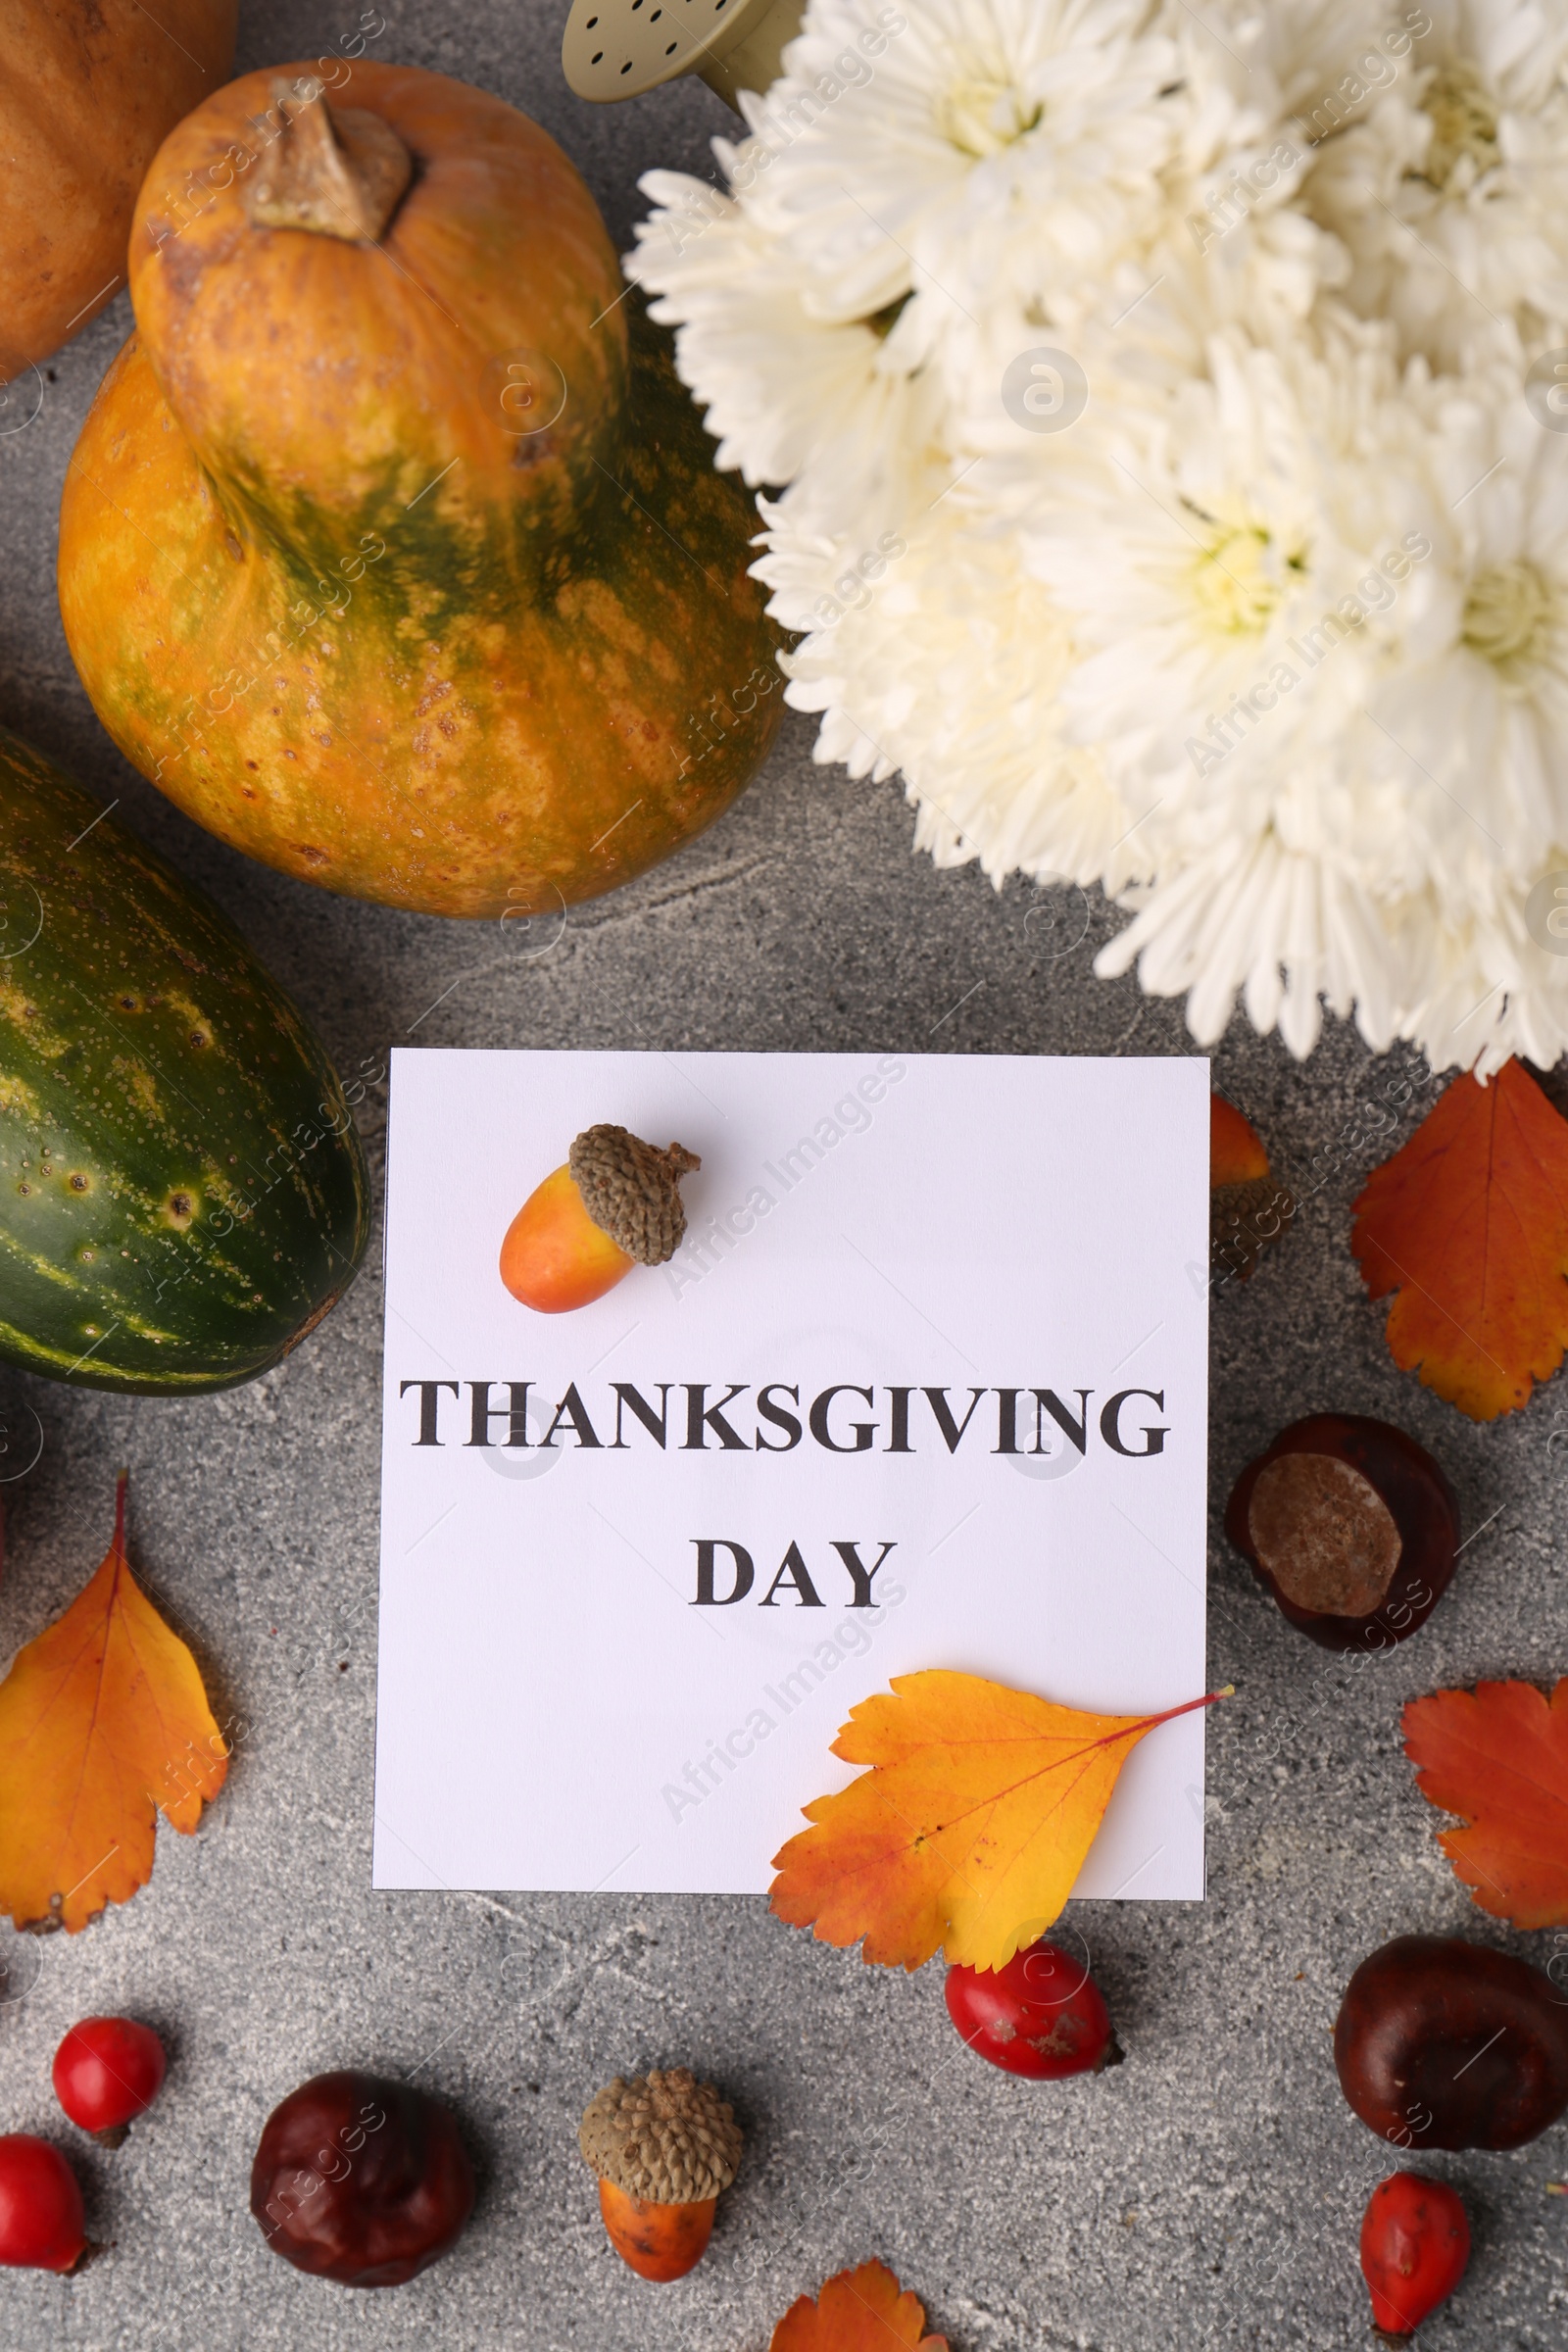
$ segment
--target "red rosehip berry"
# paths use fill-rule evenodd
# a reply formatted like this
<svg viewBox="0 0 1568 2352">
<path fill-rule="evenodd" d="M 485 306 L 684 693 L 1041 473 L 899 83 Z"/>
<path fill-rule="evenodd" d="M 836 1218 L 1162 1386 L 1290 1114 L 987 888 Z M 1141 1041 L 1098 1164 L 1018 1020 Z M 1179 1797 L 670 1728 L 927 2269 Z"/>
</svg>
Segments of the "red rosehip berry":
<svg viewBox="0 0 1568 2352">
<path fill-rule="evenodd" d="M 53 2064 L 53 2084 L 61 2106 L 71 2121 L 108 2146 L 121 2145 L 130 2121 L 149 2106 L 162 2084 L 166 2064 L 164 2048 L 157 2034 L 148 2027 L 124 2018 L 93 2017 L 74 2025 L 60 2043 Z"/>
<path fill-rule="evenodd" d="M 1470 2249 L 1470 2227 L 1459 2196 L 1447 2183 L 1402 2170 L 1380 2181 L 1369 2200 L 1360 2232 L 1360 2263 L 1371 2295 L 1374 2328 L 1388 2342 L 1398 2343 L 1408 2339 L 1432 2311 L 1451 2294 L 1465 2273 Z"/>
<path fill-rule="evenodd" d="M 1004 2071 L 1037 2080 L 1056 2080 L 1104 2068 L 1121 2060 L 1104 2000 L 1082 1965 L 1069 1953 L 1044 1938 L 1018 1951 L 1001 1971 L 989 1972 L 955 1963 L 949 1970 L 944 1990 L 949 2014 L 964 2041 L 983 2058 Z"/>
<path fill-rule="evenodd" d="M 0 2136 L 0 2265 L 41 2269 L 64 2274 L 74 2269 L 87 2248 L 82 2201 L 77 2181 L 63 2154 L 49 2142 L 25 2132 Z"/>
</svg>

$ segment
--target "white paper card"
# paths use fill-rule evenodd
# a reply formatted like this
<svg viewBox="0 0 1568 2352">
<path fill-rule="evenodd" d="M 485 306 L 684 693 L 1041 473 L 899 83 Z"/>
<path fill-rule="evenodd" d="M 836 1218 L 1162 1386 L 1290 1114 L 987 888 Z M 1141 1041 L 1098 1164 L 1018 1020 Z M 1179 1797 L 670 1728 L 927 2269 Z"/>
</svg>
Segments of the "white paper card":
<svg viewBox="0 0 1568 2352">
<path fill-rule="evenodd" d="M 760 1892 L 806 1803 L 855 1777 L 828 1749 L 852 1705 L 905 1672 L 947 1666 L 1100 1711 L 1154 1713 L 1203 1691 L 1209 1075 L 1206 1060 L 847 1054 L 690 1054 L 402 1050 L 393 1056 L 389 1141 L 375 1884 L 387 1887 Z M 700 1153 L 703 1168 L 683 1181 L 689 1236 L 668 1266 L 637 1269 L 588 1307 L 547 1316 L 518 1303 L 501 1283 L 497 1257 L 511 1219 L 583 1128 L 605 1121 Z M 1203 1714 L 1159 1726 L 1132 1753 L 1076 1890 L 1082 1895 L 1200 1899 L 1203 1891 Z"/>
</svg>

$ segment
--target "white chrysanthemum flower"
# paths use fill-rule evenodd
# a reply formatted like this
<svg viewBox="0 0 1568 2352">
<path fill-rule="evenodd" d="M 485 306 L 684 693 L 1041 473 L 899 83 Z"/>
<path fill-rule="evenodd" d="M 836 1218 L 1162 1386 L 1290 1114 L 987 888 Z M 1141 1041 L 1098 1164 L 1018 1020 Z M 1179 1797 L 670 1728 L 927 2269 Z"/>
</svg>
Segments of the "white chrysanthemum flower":
<svg viewBox="0 0 1568 2352">
<path fill-rule="evenodd" d="M 1318 151 L 1302 194 L 1312 217 L 1339 236 L 1353 259 L 1348 295 L 1362 316 L 1392 318 L 1404 348 L 1446 368 L 1462 368 L 1494 352 L 1510 357 L 1518 340 L 1538 350 L 1562 341 L 1568 316 L 1568 14 L 1557 0 L 1434 0 L 1416 16 L 1430 24 L 1387 91 L 1373 90 Z"/>
<path fill-rule="evenodd" d="M 1568 854 L 1568 441 L 1540 429 L 1514 383 L 1480 399 L 1419 377 L 1401 392 L 1375 349 L 1335 338 L 1325 359 L 1215 346 L 1210 381 L 1186 387 L 1172 419 L 1108 438 L 1021 528 L 1031 562 L 1067 616 L 1081 651 L 1059 693 L 1070 738 L 1098 749 L 1134 820 L 1151 883 L 1136 895 L 1137 920 L 1100 958 L 1106 974 L 1138 966 L 1152 993 L 1188 993 L 1190 1025 L 1207 1043 L 1223 1032 L 1239 990 L 1253 1020 L 1304 1054 L 1317 1037 L 1320 993 L 1379 1047 L 1411 1033 L 1436 1063 L 1499 1060 L 1525 1041 L 1568 1032 L 1568 967 L 1528 941 L 1522 914 L 1532 885 Z"/>
<path fill-rule="evenodd" d="M 1031 564 L 1070 620 L 1079 652 L 1060 693 L 1068 738 L 1097 747 L 1129 810 L 1143 871 L 1153 878 L 1137 922 L 1102 958 L 1102 970 L 1124 969 L 1138 957 L 1143 983 L 1154 993 L 1190 993 L 1189 1021 L 1205 1043 L 1222 1033 L 1241 988 L 1252 1016 L 1305 1053 L 1317 1037 L 1320 991 L 1344 1010 L 1358 1003 L 1368 1036 L 1387 1044 L 1401 1002 L 1381 956 L 1350 843 L 1363 825 L 1389 822 L 1382 780 L 1346 765 L 1346 737 L 1398 648 L 1395 619 L 1418 605 L 1409 541 L 1430 555 L 1430 488 L 1405 464 L 1404 433 L 1383 422 L 1394 393 L 1387 357 L 1344 339 L 1332 364 L 1301 348 L 1288 361 L 1230 335 L 1211 344 L 1208 371 L 1144 414 L 1114 413 L 1109 426 L 1086 432 L 1018 527 Z"/>
<path fill-rule="evenodd" d="M 1326 1004 L 1378 1047 L 1414 1038 L 1437 1066 L 1496 1067 L 1513 1051 L 1549 1063 L 1568 1046 L 1568 957 L 1548 955 L 1525 918 L 1531 891 L 1568 864 L 1568 440 L 1525 368 L 1568 332 L 1568 0 L 1431 0 L 1431 13 L 1355 0 L 808 0 L 804 27 L 738 148 L 715 143 L 733 195 L 660 173 L 633 261 L 729 464 L 760 488 L 768 610 L 803 640 L 785 660 L 790 703 L 821 715 L 816 755 L 859 776 L 901 774 L 937 861 L 1102 884 L 1133 917 L 1098 963 L 1186 1000 L 1195 1034 L 1217 1039 L 1240 998 L 1253 1023 L 1309 1053 Z"/>
<path fill-rule="evenodd" d="M 1426 396 L 1436 428 L 1435 560 L 1427 632 L 1406 667 L 1389 677 L 1370 709 L 1403 762 L 1425 858 L 1429 918 L 1415 929 L 1416 967 L 1403 1026 L 1438 1067 L 1456 1061 L 1490 1071 L 1515 1051 L 1548 1067 L 1568 1046 L 1568 959 L 1548 953 L 1528 932 L 1524 913 L 1534 885 L 1568 865 L 1568 438 L 1543 430 L 1507 373 L 1462 396 L 1439 381 Z"/>
<path fill-rule="evenodd" d="M 1426 902 L 1411 910 L 1411 927 L 1419 949 L 1418 975 L 1400 1034 L 1418 1045 L 1436 1070 L 1458 1064 L 1486 1079 L 1514 1054 L 1550 1069 L 1568 1050 L 1568 986 L 1562 977 L 1563 959 L 1543 950 L 1524 928 L 1519 901 L 1492 920 L 1456 918 Z"/>
<path fill-rule="evenodd" d="M 1124 404 L 1069 440 L 1019 526 L 1029 562 L 1072 617 L 1082 656 L 1062 690 L 1071 734 L 1099 746 L 1139 814 L 1156 801 L 1212 791 L 1224 806 L 1278 792 L 1277 769 L 1337 739 L 1377 679 L 1395 588 L 1365 587 L 1367 572 L 1428 516 L 1429 494 L 1409 455 L 1415 420 L 1396 402 L 1387 358 L 1342 338 L 1332 363 L 1302 346 L 1289 356 L 1255 347 L 1234 332 L 1210 341 L 1207 371 L 1138 411 Z M 1356 629 L 1348 658 L 1320 669 L 1312 662 L 1313 631 L 1344 602 Z M 1257 686 L 1279 718 L 1255 730 L 1244 714 Z M 978 497 L 1003 483 L 1004 467 L 996 461 L 974 482 Z M 1350 635 L 1349 618 L 1328 630 L 1331 643 Z"/>
<path fill-rule="evenodd" d="M 808 273 L 814 305 L 828 318 L 864 318 L 913 295 L 927 318 L 925 341 L 1004 291 L 1024 293 L 1096 273 L 1117 250 L 1146 236 L 1163 211 L 1159 174 L 1178 129 L 1182 101 L 1174 43 L 1149 30 L 1151 0 L 928 0 L 910 11 L 858 81 L 798 131 L 747 199 L 758 220 Z M 894 16 L 871 0 L 817 0 L 786 55 L 786 74 L 765 101 L 749 101 L 747 118 L 758 136 L 798 121 L 815 91 L 859 55 L 862 36 Z"/>
<path fill-rule="evenodd" d="M 998 885 L 1017 867 L 1039 878 L 1092 883 L 1104 875 L 1130 821 L 1097 756 L 1065 741 L 1056 692 L 1072 659 L 1070 639 L 1046 591 L 1024 571 L 1014 540 L 979 534 L 938 485 L 931 500 L 870 552 L 801 529 L 785 504 L 767 509 L 769 553 L 756 568 L 776 588 L 770 610 L 788 625 L 811 631 L 783 663 L 792 679 L 785 698 L 796 708 L 824 714 L 814 757 L 877 778 L 902 770 L 907 796 L 920 811 L 915 841 L 945 866 L 976 859 Z"/>
<path fill-rule="evenodd" d="M 1112 260 L 1157 233 L 1168 212 L 1158 173 L 1180 129 L 1184 89 L 1175 43 L 1147 30 L 1152 0 L 931 0 L 906 15 L 866 0 L 817 0 L 786 54 L 787 72 L 763 100 L 742 94 L 751 135 L 737 147 L 714 142 L 734 194 L 728 202 L 683 174 L 650 173 L 641 183 L 659 208 L 641 227 L 627 272 L 658 297 L 654 317 L 677 327 L 677 362 L 721 440 L 720 465 L 739 465 L 751 483 L 796 481 L 823 455 L 838 472 L 817 504 L 848 494 L 864 465 L 883 471 L 911 435 L 928 436 L 953 388 L 930 371 L 950 345 L 964 353 L 990 300 L 1068 302 L 1077 284 L 1100 292 Z"/>
<path fill-rule="evenodd" d="M 738 468 L 750 486 L 791 482 L 808 471 L 821 504 L 842 516 L 862 512 L 869 537 L 902 502 L 899 476 L 929 434 L 932 387 L 912 384 L 908 369 L 889 361 L 886 338 L 865 322 L 826 322 L 807 309 L 798 273 L 757 227 L 743 205 L 683 174 L 649 172 L 641 184 L 659 208 L 638 229 L 639 246 L 627 260 L 627 273 L 658 297 L 650 306 L 655 319 L 675 326 L 679 373 L 707 409 L 707 424 L 718 439 L 717 466 Z"/>
</svg>

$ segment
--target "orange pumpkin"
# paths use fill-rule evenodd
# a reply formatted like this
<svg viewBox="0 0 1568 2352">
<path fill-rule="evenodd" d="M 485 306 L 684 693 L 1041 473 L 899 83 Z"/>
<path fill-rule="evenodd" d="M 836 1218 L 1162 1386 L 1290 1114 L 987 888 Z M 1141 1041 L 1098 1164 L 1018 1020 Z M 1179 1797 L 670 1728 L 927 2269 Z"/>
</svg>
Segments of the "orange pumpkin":
<svg viewBox="0 0 1568 2352">
<path fill-rule="evenodd" d="M 151 13 L 128 0 L 102 7 L 75 0 L 4 0 L 4 56 L 0 68 L 0 278 L 5 296 L 0 330 L 0 381 L 46 358 L 90 319 L 125 281 L 126 245 L 137 189 L 159 144 L 180 118 L 220 85 L 232 66 L 237 0 L 159 0 Z"/>
<path fill-rule="evenodd" d="M 580 176 L 546 133 L 503 102 L 427 71 L 361 64 L 330 96 L 295 69 L 238 79 L 182 122 L 154 159 L 131 232 L 131 289 L 139 329 L 113 368 L 84 425 L 62 504 L 59 582 L 70 649 L 100 717 L 126 757 L 200 823 L 259 859 L 340 892 L 441 914 L 489 917 L 589 898 L 647 868 L 717 815 L 759 765 L 776 727 L 783 687 L 750 562 L 753 507 L 711 465 L 711 446 L 636 297 L 626 296 L 602 220 Z"/>
</svg>

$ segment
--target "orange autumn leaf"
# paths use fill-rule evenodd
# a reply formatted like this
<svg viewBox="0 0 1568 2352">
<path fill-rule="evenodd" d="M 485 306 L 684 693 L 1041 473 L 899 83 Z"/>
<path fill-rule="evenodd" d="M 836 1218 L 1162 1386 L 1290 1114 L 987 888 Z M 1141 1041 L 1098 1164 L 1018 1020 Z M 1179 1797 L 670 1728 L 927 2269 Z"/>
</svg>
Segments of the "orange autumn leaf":
<svg viewBox="0 0 1568 2352">
<path fill-rule="evenodd" d="M 114 1539 L 104 1561 L 70 1609 L 18 1654 L 0 1687 L 0 1908 L 19 1928 L 62 1926 L 76 1933 L 110 1902 L 127 1901 L 152 1874 L 157 1812 L 188 1834 L 226 1777 L 226 1748 L 211 1712 L 195 1660 L 136 1586 L 124 1550 L 125 1476 L 119 1480 Z"/>
<path fill-rule="evenodd" d="M 1451 1083 L 1402 1149 L 1375 1171 L 1354 1205 L 1353 1247 L 1370 1298 L 1396 1293 L 1386 1336 L 1395 1360 L 1475 1420 L 1490 1420 L 1526 1403 L 1534 1382 L 1550 1378 L 1568 1347 L 1568 1126 L 1517 1060 L 1509 1060 L 1485 1089 L 1467 1074 Z"/>
<path fill-rule="evenodd" d="M 846 1788 L 803 1808 L 813 1826 L 792 1838 L 775 1858 L 770 1906 L 788 1924 L 813 1927 L 817 1938 L 842 1947 L 862 1939 L 866 1962 L 916 1970 L 942 1946 L 949 1961 L 996 1971 L 1056 1919 L 1077 1879 L 1128 1753 L 1155 1726 L 1210 1702 L 1202 1698 L 1153 1716 L 1113 1716 L 1078 1711 L 969 1674 L 934 1669 L 892 1679 L 891 1690 L 857 1704 L 831 1747 L 835 1756 L 871 1767 Z"/>
<path fill-rule="evenodd" d="M 1211 1095 L 1210 1154 L 1210 1181 L 1212 1187 L 1238 1185 L 1268 1178 L 1271 1170 L 1267 1152 L 1253 1125 L 1228 1101 L 1216 1093 Z"/>
<path fill-rule="evenodd" d="M 1212 1270 L 1222 1279 L 1231 1273 L 1247 1280 L 1263 1249 L 1278 1237 L 1297 1207 L 1291 1194 L 1273 1178 L 1266 1149 L 1252 1124 L 1221 1095 L 1210 1095 L 1210 1256 Z"/>
<path fill-rule="evenodd" d="M 1459 1818 L 1465 1827 L 1441 1833 L 1439 1841 L 1478 1907 L 1524 1929 L 1568 1925 L 1568 1678 L 1562 1679 L 1548 1697 L 1533 1684 L 1520 1681 L 1482 1683 L 1472 1691 L 1451 1689 L 1406 1703 L 1402 1719 L 1406 1753 L 1418 1768 L 1418 1787 L 1433 1806 Z"/>
<path fill-rule="evenodd" d="M 902 2290 L 895 2275 L 875 2259 L 828 2278 L 815 2301 L 803 2294 L 778 2324 L 771 2338 L 769 2352 L 949 2352 L 946 2337 L 924 2335 L 925 2310 L 912 2292 Z"/>
</svg>

